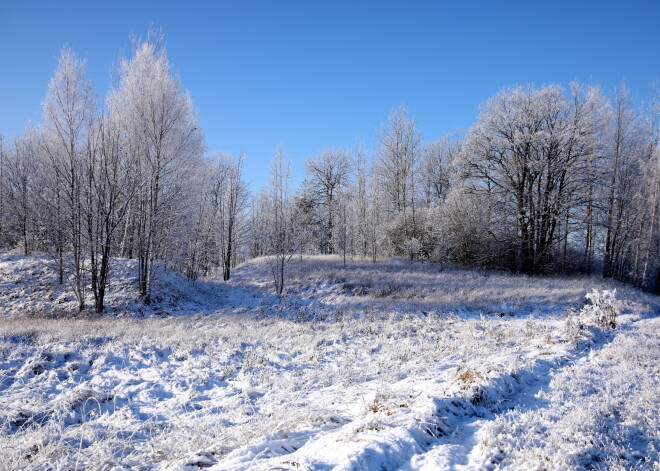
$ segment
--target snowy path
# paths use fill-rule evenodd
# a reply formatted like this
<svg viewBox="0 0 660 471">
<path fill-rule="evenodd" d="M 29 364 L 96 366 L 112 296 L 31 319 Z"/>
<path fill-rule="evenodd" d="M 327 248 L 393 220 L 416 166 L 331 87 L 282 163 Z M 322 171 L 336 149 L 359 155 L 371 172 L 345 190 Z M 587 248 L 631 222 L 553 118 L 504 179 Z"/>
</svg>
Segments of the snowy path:
<svg viewBox="0 0 660 471">
<path fill-rule="evenodd" d="M 487 419 L 475 419 L 466 421 L 454 437 L 413 458 L 407 470 L 431 471 L 438 470 L 545 469 L 590 469 L 594 467 L 606 469 L 656 469 L 660 459 L 659 419 L 657 413 L 660 408 L 658 371 L 657 362 L 660 358 L 660 317 L 647 318 L 633 315 L 620 322 L 619 329 L 610 333 L 589 349 L 581 352 L 552 369 L 538 371 L 535 380 L 511 399 L 516 403 L 514 407 Z M 634 437 L 623 437 L 616 433 L 616 425 L 635 426 Z M 591 384 L 582 384 L 582 388 L 573 386 L 581 378 L 593 378 L 599 374 L 608 381 L 595 381 Z M 597 424 L 599 430 L 589 429 L 589 435 L 579 436 L 578 430 L 589 423 Z M 581 410 L 589 410 L 592 416 L 588 419 L 582 414 Z M 622 374 L 613 373 L 618 367 Z M 644 377 L 642 384 L 636 381 Z M 629 403 L 627 412 L 624 403 Z M 557 427 L 560 422 L 565 428 Z M 535 433 L 540 435 L 530 439 Z"/>
<path fill-rule="evenodd" d="M 502 398 L 500 404 L 495 404 L 493 408 L 484 412 L 485 417 L 468 417 L 456 424 L 453 432 L 448 438 L 439 440 L 440 442 L 424 453 L 414 456 L 408 466 L 401 468 L 405 470 L 431 471 L 454 470 L 459 471 L 493 469 L 493 464 L 488 456 L 483 454 L 483 444 L 479 437 L 483 430 L 503 415 L 508 413 L 512 410 L 519 411 L 537 410 L 548 406 L 548 401 L 542 397 L 548 389 L 552 379 L 557 373 L 570 366 L 588 354 L 590 350 L 584 349 L 574 351 L 570 357 L 558 358 L 554 362 L 544 361 L 531 370 L 526 372 L 527 381 L 521 385 L 521 389 L 508 396 Z M 602 339 L 600 344 L 591 347 L 600 349 L 603 345 Z M 613 337 L 609 335 L 606 341 L 610 341 Z"/>
</svg>

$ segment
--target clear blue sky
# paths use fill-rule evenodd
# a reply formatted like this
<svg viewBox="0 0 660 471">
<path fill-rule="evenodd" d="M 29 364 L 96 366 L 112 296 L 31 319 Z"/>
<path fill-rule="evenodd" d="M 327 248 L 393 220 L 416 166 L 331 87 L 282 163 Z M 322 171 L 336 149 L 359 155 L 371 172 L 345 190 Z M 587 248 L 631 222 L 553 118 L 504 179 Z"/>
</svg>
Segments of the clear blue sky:
<svg viewBox="0 0 660 471">
<path fill-rule="evenodd" d="M 273 148 L 283 142 L 299 179 L 303 159 L 327 146 L 353 147 L 359 138 L 371 152 L 375 133 L 392 107 L 405 103 L 427 140 L 468 126 L 475 120 L 479 104 L 503 87 L 523 83 L 567 85 L 573 79 L 598 82 L 610 90 L 624 79 L 638 100 L 647 100 L 650 82 L 660 79 L 660 0 L 606 2 L 552 1 L 359 2 L 355 1 L 231 1 L 34 1 L 0 0 L 0 133 L 11 138 L 24 128 L 28 120 L 38 121 L 47 83 L 54 70 L 58 50 L 66 43 L 88 60 L 88 68 L 99 95 L 105 96 L 119 51 L 130 52 L 129 34 L 145 36 L 150 24 L 164 28 L 170 60 L 195 101 L 210 151 L 247 152 L 247 175 L 255 189 L 264 181 Z"/>
</svg>

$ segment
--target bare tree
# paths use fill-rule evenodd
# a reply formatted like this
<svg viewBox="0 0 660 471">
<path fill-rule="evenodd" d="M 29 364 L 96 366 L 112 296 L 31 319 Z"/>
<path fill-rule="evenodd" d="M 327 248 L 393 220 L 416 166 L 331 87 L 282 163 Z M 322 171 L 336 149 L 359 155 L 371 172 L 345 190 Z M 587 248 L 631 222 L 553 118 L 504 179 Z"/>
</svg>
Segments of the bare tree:
<svg viewBox="0 0 660 471">
<path fill-rule="evenodd" d="M 654 141 L 649 159 L 642 164 L 642 176 L 640 180 L 638 200 L 635 207 L 640 213 L 637 236 L 632 242 L 634 246 L 634 260 L 632 269 L 633 275 L 633 283 L 652 292 L 657 292 L 660 287 L 658 283 L 658 276 L 652 274 L 660 272 L 660 148 Z"/>
<path fill-rule="evenodd" d="M 421 135 L 417 130 L 415 120 L 409 117 L 405 107 L 400 107 L 393 110 L 390 114 L 387 125 L 383 126 L 377 136 L 378 146 L 375 153 L 378 172 L 383 189 L 389 200 L 392 214 L 401 214 L 403 221 L 403 239 L 401 243 L 416 236 L 415 229 L 416 192 L 418 191 Z"/>
<path fill-rule="evenodd" d="M 8 218 L 4 221 L 9 223 L 6 231 L 13 233 L 7 236 L 21 246 L 24 254 L 28 255 L 32 252 L 36 237 L 36 221 L 38 217 L 39 203 L 37 199 L 39 181 L 38 179 L 40 163 L 38 156 L 39 151 L 37 142 L 38 138 L 34 130 L 30 129 L 20 137 L 14 139 L 13 148 L 8 151 L 4 179 L 7 201 L 7 208 Z"/>
<path fill-rule="evenodd" d="M 655 94 L 651 100 L 650 113 L 650 136 L 651 156 L 646 171 L 646 187 L 648 198 L 648 213 L 647 242 L 641 277 L 643 287 L 656 294 L 660 294 L 660 85 L 655 82 L 654 87 Z"/>
<path fill-rule="evenodd" d="M 350 155 L 347 151 L 330 149 L 326 149 L 316 156 L 306 160 L 305 168 L 311 182 L 311 186 L 322 212 L 325 213 L 323 228 L 322 253 L 329 254 L 335 253 L 334 235 L 338 208 L 338 200 L 342 189 L 348 184 L 349 176 L 351 170 Z"/>
<path fill-rule="evenodd" d="M 625 213 L 629 206 L 630 187 L 632 172 L 631 166 L 635 164 L 634 159 L 634 147 L 637 143 L 637 118 L 630 101 L 628 90 L 623 84 L 619 89 L 614 106 L 614 128 L 612 132 L 611 149 L 608 160 L 608 194 L 606 204 L 605 231 L 605 241 L 603 259 L 603 275 L 608 278 L 615 275 L 617 263 L 617 255 L 620 251 L 621 241 L 625 228 L 623 224 Z"/>
<path fill-rule="evenodd" d="M 454 168 L 455 164 L 462 149 L 462 141 L 459 137 L 445 136 L 429 142 L 424 145 L 423 152 L 422 181 L 426 203 L 428 205 L 444 201 L 447 194 L 453 183 L 453 177 L 456 172 Z"/>
<path fill-rule="evenodd" d="M 223 272 L 223 279 L 227 282 L 230 278 L 230 273 L 235 261 L 237 249 L 243 241 L 245 230 L 244 214 L 249 202 L 247 185 L 242 176 L 242 171 L 244 159 L 243 155 L 236 159 L 230 155 L 218 155 L 213 163 L 212 168 L 211 196 L 210 200 L 212 209 L 211 214 L 219 257 Z"/>
<path fill-rule="evenodd" d="M 609 102 L 599 87 L 593 85 L 587 89 L 587 126 L 591 127 L 585 137 L 590 141 L 583 171 L 580 179 L 581 193 L 576 205 L 576 218 L 584 233 L 584 242 L 582 262 L 585 272 L 590 275 L 593 270 L 599 233 L 598 227 L 605 173 L 607 148 L 606 137 L 611 117 L 611 110 Z"/>
<path fill-rule="evenodd" d="M 266 193 L 268 199 L 269 223 L 266 235 L 266 241 L 269 251 L 269 261 L 275 284 L 275 290 L 278 295 L 282 294 L 284 290 L 286 270 L 288 264 L 298 248 L 298 240 L 296 236 L 290 185 L 291 173 L 289 161 L 285 157 L 283 146 L 279 146 L 275 151 L 275 158 L 270 167 L 270 183 Z"/>
<path fill-rule="evenodd" d="M 177 228 L 178 214 L 185 200 L 188 179 L 193 173 L 203 151 L 203 141 L 193 110 L 192 100 L 181 88 L 180 80 L 171 72 L 162 36 L 152 31 L 146 41 L 136 41 L 133 59 L 121 62 L 118 88 L 110 95 L 110 108 L 114 118 L 121 122 L 126 136 L 128 151 L 135 159 L 134 168 L 139 181 L 133 217 L 134 243 L 138 257 L 138 272 L 139 289 L 145 303 L 149 305 L 154 272 L 154 264 L 166 251 L 173 230 Z"/>
<path fill-rule="evenodd" d="M 249 251 L 249 255 L 254 258 L 268 255 L 269 251 L 268 240 L 267 242 L 270 225 L 270 215 L 269 211 L 270 207 L 268 187 L 263 187 L 258 195 L 254 195 L 251 199 L 249 221 L 250 246 Z"/>
<path fill-rule="evenodd" d="M 368 205 L 367 209 L 368 233 L 369 242 L 372 262 L 375 263 L 383 252 L 378 252 L 382 242 L 383 215 L 388 214 L 384 202 L 382 187 L 384 186 L 381 181 L 382 177 L 375 172 L 371 171 L 375 178 L 372 178 L 368 189 Z"/>
<path fill-rule="evenodd" d="M 5 185 L 6 187 L 5 178 L 5 172 L 6 172 L 4 136 L 0 135 L 0 246 L 2 246 L 6 243 L 5 230 Z"/>
<path fill-rule="evenodd" d="M 78 300 L 80 311 L 85 307 L 85 247 L 83 238 L 82 187 L 83 158 L 87 148 L 94 119 L 95 109 L 95 97 L 92 90 L 92 85 L 85 75 L 85 62 L 77 58 L 70 49 L 66 48 L 60 52 L 57 69 L 49 84 L 48 91 L 43 106 L 43 114 L 45 122 L 45 136 L 43 148 L 47 155 L 50 172 L 54 175 L 55 200 L 45 200 L 57 217 L 57 226 L 64 220 L 63 227 L 57 228 L 56 248 L 58 263 L 62 274 L 64 262 L 63 253 L 65 243 L 71 253 L 71 269 L 66 271 L 70 282 Z"/>
<path fill-rule="evenodd" d="M 126 216 L 128 207 L 133 197 L 135 185 L 134 174 L 131 163 L 122 146 L 121 128 L 105 113 L 99 118 L 94 131 L 94 139 L 90 141 L 85 160 L 83 180 L 83 217 L 89 255 L 89 267 L 95 310 L 98 314 L 103 311 L 114 246 L 120 226 Z"/>
<path fill-rule="evenodd" d="M 368 254 L 369 237 L 368 200 L 368 188 L 369 184 L 368 175 L 368 165 L 364 148 L 360 143 L 355 148 L 354 163 L 356 173 L 353 192 L 356 197 L 356 243 L 359 249 L 361 258 L 366 258 Z"/>
<path fill-rule="evenodd" d="M 7 220 L 8 216 L 6 204 L 7 182 L 6 183 L 7 173 L 7 162 L 5 146 L 5 140 L 4 136 L 0 135 L 0 247 L 4 247 L 8 243 L 7 230 Z"/>
</svg>

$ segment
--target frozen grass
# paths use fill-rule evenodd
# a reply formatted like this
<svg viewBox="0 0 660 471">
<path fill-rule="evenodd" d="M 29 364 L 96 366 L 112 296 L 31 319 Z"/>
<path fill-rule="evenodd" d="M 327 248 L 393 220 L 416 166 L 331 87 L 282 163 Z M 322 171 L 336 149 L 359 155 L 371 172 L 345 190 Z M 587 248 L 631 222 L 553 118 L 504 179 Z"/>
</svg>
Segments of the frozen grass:
<svg viewBox="0 0 660 471">
<path fill-rule="evenodd" d="M 209 314 L 215 312 L 219 306 L 231 304 L 232 297 L 239 296 L 244 310 L 251 309 L 257 301 L 252 301 L 255 297 L 238 289 L 230 289 L 224 284 L 200 282 L 193 283 L 176 273 L 161 266 L 156 268 L 154 289 L 151 306 L 145 306 L 139 299 L 137 285 L 137 264 L 136 260 L 117 259 L 112 262 L 106 301 L 106 314 L 114 316 L 164 316 L 198 314 Z M 67 281 L 59 285 L 56 266 L 52 259 L 45 255 L 26 257 L 12 252 L 0 252 L 0 314 L 13 317 L 70 317 L 79 316 L 76 298 Z M 93 294 L 88 292 L 86 298 L 87 307 L 93 306 Z"/>
<path fill-rule="evenodd" d="M 482 458 L 502 468 L 523 469 L 601 469 L 605 470 L 644 469 L 656 469 L 660 461 L 660 379 L 658 366 L 660 362 L 660 318 L 633 321 L 610 343 L 555 375 L 549 386 L 536 396 L 546 405 L 517 409 L 500 417 L 481 431 Z"/>
<path fill-rule="evenodd" d="M 549 326 L 539 321 L 532 329 L 527 324 L 404 315 L 393 318 L 376 318 L 324 323 L 277 319 L 253 319 L 229 316 L 219 320 L 163 319 L 127 320 L 7 320 L 0 343 L 2 380 L 0 447 L 12 468 L 43 467 L 48 463 L 79 463 L 84 468 L 101 466 L 105 462 L 131 467 L 149 464 L 167 466 L 198 452 L 207 452 L 217 460 L 225 456 L 231 464 L 226 469 L 239 469 L 258 454 L 262 459 L 284 454 L 302 446 L 305 441 L 332 430 L 341 430 L 341 435 L 350 443 L 382 422 L 385 428 L 419 419 L 429 423 L 428 442 L 433 441 L 433 427 L 446 427 L 434 419 L 434 397 L 456 397 L 460 409 L 473 407 L 475 388 L 488 384 L 488 378 L 524 370 L 534 359 L 556 355 L 565 346 L 561 338 L 548 338 Z M 240 450 L 258 438 L 264 441 Z M 279 448 L 273 449 L 272 440 L 280 440 Z"/>
<path fill-rule="evenodd" d="M 579 309 L 585 304 L 585 295 L 594 289 L 600 290 L 609 289 L 615 286 L 623 299 L 644 297 L 635 290 L 623 284 L 604 281 L 596 277 L 532 277 L 501 272 L 442 267 L 436 264 L 411 262 L 405 259 L 394 259 L 374 264 L 369 261 L 348 261 L 346 268 L 339 257 L 306 257 L 302 264 L 295 259 L 289 272 L 285 291 L 299 296 L 322 300 L 326 303 L 341 304 L 343 309 L 381 309 L 394 311 L 400 309 L 443 312 L 496 314 L 509 316 L 516 315 L 564 314 L 568 309 Z M 254 287 L 269 287 L 272 283 L 268 265 L 264 259 L 257 259 L 246 263 L 238 270 L 235 278 Z"/>
<path fill-rule="evenodd" d="M 569 458 L 576 449 L 589 449 L 580 439 L 563 448 L 558 438 L 576 419 L 559 420 L 571 408 L 572 394 L 551 396 L 573 383 L 556 379 L 573 368 L 586 384 L 607 384 L 616 369 L 596 367 L 592 360 L 622 339 L 622 352 L 631 348 L 644 313 L 658 309 L 657 299 L 627 289 L 617 291 L 622 312 L 620 330 L 600 332 L 594 316 L 581 312 L 586 294 L 600 282 L 535 278 L 453 270 L 399 261 L 376 264 L 355 262 L 345 269 L 339 260 L 315 258 L 292 266 L 288 295 L 280 301 L 269 293 L 268 267 L 260 259 L 241 266 L 230 284 L 202 283 L 191 285 L 177 277 L 161 278 L 159 305 L 144 314 L 165 313 L 167 304 L 178 298 L 180 316 L 116 317 L 61 319 L 20 317 L 8 293 L 11 280 L 6 274 L 0 295 L 6 315 L 0 326 L 0 462 L 9 469 L 356 469 L 457 469 L 461 466 L 519 468 L 535 462 L 536 445 L 523 442 L 527 428 L 513 428 L 515 414 L 531 413 L 523 408 L 542 400 L 533 394 L 555 377 L 543 403 L 551 405 L 556 435 L 548 451 Z M 645 439 L 657 422 L 633 423 L 638 435 L 621 435 L 619 427 L 600 432 L 583 431 L 583 435 L 622 442 L 643 443 L 648 457 L 655 443 Z M 646 417 L 648 408 L 658 404 L 648 391 L 657 391 L 657 370 L 645 372 L 653 379 L 643 388 L 646 403 L 633 402 L 628 413 Z M 23 267 L 35 262 L 19 257 L 9 262 L 6 255 L 0 267 L 13 276 L 24 276 L 14 263 Z M 39 284 L 38 271 L 17 282 L 30 303 L 39 298 L 39 290 L 27 291 L 23 285 Z M 118 313 L 132 306 L 127 290 L 113 293 Z M 517 438 L 518 447 L 503 449 L 495 441 L 508 433 Z M 130 286 L 129 262 L 120 262 L 126 271 L 115 286 Z M 356 284 L 374 290 L 390 285 L 392 291 L 356 292 Z M 657 330 L 644 330 L 651 349 Z M 448 293 L 462 291 L 467 298 L 456 301 Z M 621 398 L 626 389 L 613 386 L 613 397 Z M 598 378 L 582 364 L 602 372 Z M 648 354 L 638 364 L 649 364 Z"/>
</svg>

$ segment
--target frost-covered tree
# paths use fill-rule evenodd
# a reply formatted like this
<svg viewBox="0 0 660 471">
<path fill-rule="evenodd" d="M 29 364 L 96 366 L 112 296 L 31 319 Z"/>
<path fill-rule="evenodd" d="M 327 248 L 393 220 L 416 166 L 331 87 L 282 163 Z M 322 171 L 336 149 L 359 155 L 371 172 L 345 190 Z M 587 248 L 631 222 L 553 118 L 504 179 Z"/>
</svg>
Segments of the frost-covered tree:
<svg viewBox="0 0 660 471">
<path fill-rule="evenodd" d="M 285 156 L 283 147 L 279 146 L 275 152 L 275 157 L 270 167 L 270 181 L 264 193 L 267 213 L 261 216 L 268 216 L 268 224 L 265 228 L 266 232 L 264 237 L 269 256 L 269 262 L 275 285 L 275 290 L 278 295 L 282 294 L 284 290 L 286 270 L 288 264 L 299 247 L 300 243 L 297 233 L 294 215 L 290 183 L 291 177 L 290 163 Z"/>
<path fill-rule="evenodd" d="M 342 188 L 337 199 L 337 223 L 335 226 L 335 235 L 334 237 L 336 249 L 336 253 L 340 254 L 342 258 L 344 267 L 346 266 L 348 256 L 353 258 L 355 237 L 354 230 L 355 226 L 354 221 L 355 209 L 352 204 L 350 196 L 346 189 Z"/>
<path fill-rule="evenodd" d="M 568 101 L 564 90 L 558 86 L 549 86 L 538 89 L 527 86 L 503 90 L 483 105 L 477 123 L 470 129 L 465 146 L 463 166 L 470 190 L 486 194 L 499 200 L 503 210 L 502 218 L 515 218 L 516 239 L 515 264 L 516 270 L 528 273 L 542 271 L 551 262 L 554 248 L 564 235 L 560 230 L 561 224 L 569 219 L 574 192 L 578 187 L 580 180 L 576 178 L 582 171 L 588 150 L 588 140 L 584 138 L 588 129 L 583 99 L 576 97 L 574 103 Z"/>
<path fill-rule="evenodd" d="M 332 254 L 336 252 L 335 232 L 341 232 L 343 228 L 337 229 L 338 213 L 340 204 L 339 200 L 342 190 L 348 185 L 351 169 L 350 154 L 346 150 L 326 149 L 317 155 L 306 160 L 305 167 L 311 192 L 322 220 L 322 240 L 320 241 L 321 253 Z"/>
<path fill-rule="evenodd" d="M 225 281 L 230 279 L 231 268 L 235 265 L 238 249 L 244 242 L 246 229 L 245 214 L 249 201 L 247 184 L 243 179 L 242 172 L 244 156 L 241 156 L 237 159 L 230 155 L 217 155 L 211 165 L 211 172 L 212 178 L 210 190 L 211 220 L 212 230 L 219 255 L 219 260 Z"/>
<path fill-rule="evenodd" d="M 209 172 L 203 172 L 198 175 L 197 185 L 203 190 L 196 194 L 187 204 L 192 211 L 191 223 L 184 239 L 186 243 L 185 260 L 185 274 L 189 280 L 196 281 L 199 277 L 208 275 L 215 260 L 214 254 L 216 248 L 212 231 L 213 227 L 211 216 L 211 194 L 210 190 L 212 178 Z"/>
<path fill-rule="evenodd" d="M 115 252 L 115 246 L 122 224 L 125 220 L 128 208 L 134 196 L 136 183 L 133 163 L 127 154 L 122 137 L 122 130 L 119 125 L 109 114 L 104 112 L 99 117 L 93 130 L 93 138 L 90 142 L 89 149 L 84 158 L 82 192 L 83 196 L 82 211 L 87 254 L 89 258 L 89 273 L 95 311 L 100 314 L 104 308 L 112 258 Z"/>
<path fill-rule="evenodd" d="M 657 140 L 654 144 L 653 154 L 647 165 L 645 177 L 642 203 L 647 209 L 645 223 L 641 227 L 643 231 L 644 244 L 639 244 L 643 250 L 641 266 L 640 285 L 644 288 L 660 295 L 660 147 Z"/>
<path fill-rule="evenodd" d="M 96 110 L 96 98 L 93 92 L 91 81 L 86 77 L 84 61 L 76 57 L 72 50 L 65 48 L 60 53 L 56 70 L 49 83 L 48 90 L 43 106 L 44 127 L 43 148 L 47 156 L 46 160 L 52 183 L 52 198 L 44 198 L 44 203 L 49 206 L 49 213 L 55 216 L 56 235 L 54 247 L 56 252 L 61 275 L 65 273 L 71 284 L 78 300 L 80 310 L 84 309 L 85 301 L 85 245 L 83 223 L 83 176 L 85 155 L 91 152 L 90 148 Z M 65 249 L 70 252 L 70 257 L 62 257 Z M 64 260 L 71 260 L 70 265 L 66 270 Z"/>
<path fill-rule="evenodd" d="M 25 255 L 31 254 L 38 240 L 38 225 L 40 209 L 40 202 L 37 196 L 41 190 L 39 178 L 41 165 L 39 157 L 40 153 L 37 133 L 34 129 L 30 129 L 14 140 L 13 145 L 6 150 L 4 166 L 3 188 L 5 192 L 7 217 L 4 221 L 7 240 L 12 245 L 20 246 Z"/>
<path fill-rule="evenodd" d="M 591 86 L 584 91 L 586 98 L 586 128 L 585 137 L 588 141 L 587 146 L 588 152 L 585 159 L 583 170 L 578 176 L 579 188 L 573 215 L 577 227 L 576 232 L 583 234 L 583 240 L 582 257 L 573 261 L 581 266 L 585 273 L 589 274 L 593 273 L 599 242 L 599 228 L 601 205 L 605 187 L 604 181 L 607 168 L 606 159 L 608 145 L 606 137 L 611 118 L 611 109 L 609 101 L 600 88 L 596 86 Z M 563 242 L 568 243 L 568 236 Z"/>
<path fill-rule="evenodd" d="M 305 181 L 298 190 L 294 193 L 292 202 L 293 206 L 294 218 L 298 232 L 297 236 L 299 243 L 299 253 L 301 262 L 305 253 L 314 254 L 320 253 L 325 233 L 323 229 L 323 222 L 318 210 L 319 206 L 316 198 L 308 181 Z"/>
<path fill-rule="evenodd" d="M 603 258 L 603 276 L 616 278 L 650 290 L 657 290 L 657 278 L 654 274 L 659 263 L 657 234 L 659 229 L 657 216 L 658 202 L 658 158 L 657 153 L 658 141 L 652 113 L 650 120 L 638 111 L 622 108 L 622 90 L 615 99 L 615 114 L 611 140 L 612 152 L 609 156 L 612 164 L 605 181 L 608 186 L 603 206 L 605 209 L 605 242 Z M 626 126 L 626 115 L 630 120 Z"/>
<path fill-rule="evenodd" d="M 350 193 L 354 195 L 353 200 L 355 204 L 355 227 L 353 231 L 355 235 L 355 243 L 357 251 L 362 258 L 368 257 L 369 243 L 369 202 L 368 198 L 369 178 L 369 164 L 366 157 L 364 148 L 360 143 L 356 147 L 354 155 L 355 180 Z"/>
<path fill-rule="evenodd" d="M 432 214 L 436 224 L 434 252 L 432 256 L 435 261 L 456 263 L 467 266 L 508 268 L 502 265 L 510 251 L 510 241 L 507 237 L 511 230 L 506 220 L 496 220 L 493 206 L 496 202 L 486 193 L 476 193 L 461 185 L 454 185 L 447 194 L 444 203 L 440 206 L 436 207 Z"/>
<path fill-rule="evenodd" d="M 129 225 L 132 249 L 137 254 L 139 270 L 139 289 L 145 303 L 149 304 L 154 271 L 154 263 L 175 244 L 173 235 L 182 219 L 180 213 L 185 204 L 187 192 L 192 190 L 189 184 L 204 150 L 203 139 L 194 112 L 191 98 L 182 88 L 179 78 L 174 74 L 168 60 L 162 37 L 152 31 L 146 40 L 136 42 L 132 59 L 120 62 L 118 86 L 110 95 L 110 109 L 114 119 L 121 123 L 128 152 L 135 160 L 133 165 L 137 178 L 137 191 Z"/>
<path fill-rule="evenodd" d="M 646 237 L 647 244 L 643 257 L 641 280 L 642 286 L 646 289 L 660 295 L 660 85 L 656 83 L 654 89 L 655 94 L 651 100 L 649 125 L 650 131 L 650 157 L 646 170 L 645 187 L 648 203 Z"/>
<path fill-rule="evenodd" d="M 0 135 L 0 247 L 6 247 L 8 242 L 7 235 L 7 220 L 8 216 L 6 203 L 7 181 L 6 183 L 7 171 L 7 160 L 5 140 L 4 136 Z"/>
<path fill-rule="evenodd" d="M 637 115 L 633 109 L 630 99 L 628 90 L 625 86 L 621 86 L 614 101 L 613 114 L 613 127 L 611 131 L 610 148 L 605 164 L 608 171 L 606 177 L 607 191 L 605 223 L 605 238 L 603 258 L 603 275 L 610 278 L 615 275 L 627 227 L 623 223 L 632 204 L 633 187 L 637 174 L 637 157 L 641 150 L 640 131 Z"/>
<path fill-rule="evenodd" d="M 368 205 L 366 210 L 368 225 L 368 236 L 371 258 L 374 263 L 382 256 L 389 252 L 385 247 L 389 242 L 385 237 L 384 227 L 387 219 L 384 215 L 392 215 L 388 210 L 387 201 L 383 193 L 382 177 L 376 172 L 372 170 L 373 177 L 370 182 L 367 195 Z"/>
<path fill-rule="evenodd" d="M 451 187 L 455 182 L 453 181 L 456 173 L 455 166 L 462 149 L 462 141 L 460 137 L 445 136 L 426 143 L 423 147 L 422 158 L 422 174 L 421 183 L 423 189 L 426 205 L 432 205 L 443 201 Z"/>
<path fill-rule="evenodd" d="M 377 136 L 377 147 L 375 153 L 375 170 L 378 174 L 380 189 L 388 202 L 390 215 L 400 215 L 403 222 L 403 230 L 400 240 L 391 241 L 397 251 L 402 251 L 402 242 L 417 236 L 415 232 L 415 213 L 417 201 L 417 194 L 420 184 L 421 136 L 417 129 L 415 120 L 409 116 L 404 106 L 393 109 L 389 116 L 387 125 L 383 125 Z"/>
</svg>

